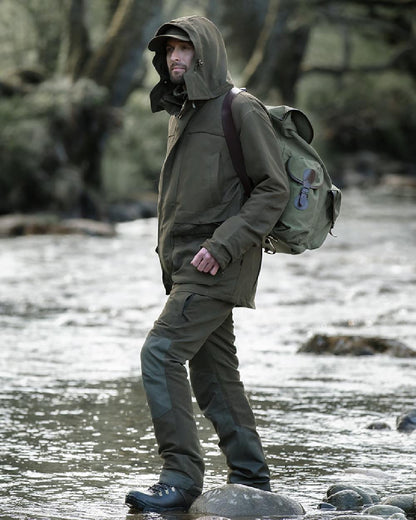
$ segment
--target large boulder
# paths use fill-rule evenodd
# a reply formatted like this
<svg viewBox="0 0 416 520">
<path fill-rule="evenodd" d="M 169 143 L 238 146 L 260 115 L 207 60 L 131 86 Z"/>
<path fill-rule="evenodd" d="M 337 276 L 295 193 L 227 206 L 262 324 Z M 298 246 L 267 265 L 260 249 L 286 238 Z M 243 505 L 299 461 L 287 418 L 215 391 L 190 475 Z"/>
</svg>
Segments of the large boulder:
<svg viewBox="0 0 416 520">
<path fill-rule="evenodd" d="M 379 337 L 370 337 L 351 335 L 336 335 L 332 336 L 320 334 L 316 334 L 298 349 L 298 353 L 307 353 L 331 355 L 356 356 L 383 354 L 401 358 L 416 357 L 416 351 L 400 341 L 394 339 Z"/>
<path fill-rule="evenodd" d="M 303 506 L 296 501 L 283 495 L 273 493 L 238 484 L 228 484 L 221 487 L 215 488 L 206 492 L 196 499 L 190 508 L 189 513 L 194 514 L 206 514 L 223 516 L 227 517 L 250 516 L 294 516 L 306 514 Z"/>
</svg>

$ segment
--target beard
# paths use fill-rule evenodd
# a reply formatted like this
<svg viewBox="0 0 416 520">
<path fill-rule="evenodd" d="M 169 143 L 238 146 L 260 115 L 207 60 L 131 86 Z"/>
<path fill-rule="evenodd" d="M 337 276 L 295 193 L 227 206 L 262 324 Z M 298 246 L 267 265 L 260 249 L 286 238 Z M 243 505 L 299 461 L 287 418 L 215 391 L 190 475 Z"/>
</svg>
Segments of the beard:
<svg viewBox="0 0 416 520">
<path fill-rule="evenodd" d="M 171 75 L 170 76 L 170 80 L 172 84 L 176 85 L 180 85 L 184 84 L 184 80 L 183 75 L 180 77 L 175 77 Z"/>
<path fill-rule="evenodd" d="M 179 85 L 184 84 L 184 75 L 187 70 L 187 68 L 186 67 L 175 70 L 169 70 L 169 74 L 170 80 L 174 85 Z"/>
</svg>

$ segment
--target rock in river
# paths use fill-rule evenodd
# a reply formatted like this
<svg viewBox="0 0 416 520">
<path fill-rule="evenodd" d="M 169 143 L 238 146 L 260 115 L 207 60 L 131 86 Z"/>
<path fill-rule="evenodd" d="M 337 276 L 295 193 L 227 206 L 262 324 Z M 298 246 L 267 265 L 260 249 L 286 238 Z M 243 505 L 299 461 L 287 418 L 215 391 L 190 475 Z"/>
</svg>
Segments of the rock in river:
<svg viewBox="0 0 416 520">
<path fill-rule="evenodd" d="M 368 425 L 366 428 L 372 430 L 391 430 L 391 428 L 389 424 L 383 421 L 374 421 L 369 424 Z"/>
<path fill-rule="evenodd" d="M 362 514 L 358 515 L 350 514 L 346 514 L 344 515 L 340 515 L 336 517 L 336 520 L 383 520 L 384 517 L 383 517 L 376 515 Z M 389 517 L 388 516 L 389 520 L 406 520 L 406 517 L 401 518 L 403 517 L 400 514 L 397 518 L 398 513 L 396 513 L 396 514 Z"/>
<path fill-rule="evenodd" d="M 416 513 L 416 494 L 404 494 L 400 495 L 391 495 L 384 499 L 382 503 L 386 505 L 390 505 L 398 507 L 405 511 L 405 514 L 414 516 Z"/>
<path fill-rule="evenodd" d="M 400 341 L 394 339 L 378 337 L 370 337 L 350 335 L 337 335 L 331 336 L 320 334 L 316 334 L 298 349 L 298 353 L 329 354 L 333 355 L 356 356 L 383 354 L 401 358 L 416 357 L 416 351 Z"/>
<path fill-rule="evenodd" d="M 374 489 L 366 486 L 358 486 L 347 483 L 340 482 L 330 486 L 327 491 L 327 496 L 324 501 L 335 506 L 337 510 L 343 511 L 352 510 L 360 510 L 364 507 L 373 505 L 379 503 L 380 499 Z"/>
<path fill-rule="evenodd" d="M 397 430 L 401 432 L 410 433 L 416 430 L 416 409 L 413 409 L 396 418 L 396 422 Z"/>
<path fill-rule="evenodd" d="M 368 507 L 361 512 L 365 514 L 385 517 L 389 517 L 395 514 L 404 514 L 405 512 L 403 509 L 396 506 L 385 504 L 379 504 Z"/>
<path fill-rule="evenodd" d="M 197 498 L 190 508 L 189 513 L 194 514 L 205 514 L 218 515 L 227 517 L 250 516 L 267 516 L 271 515 L 278 516 L 296 516 L 306 514 L 303 506 L 294 500 L 282 495 L 260 490 L 250 487 L 238 484 L 229 484 L 207 491 Z"/>
<path fill-rule="evenodd" d="M 364 501 L 362 495 L 353 490 L 350 489 L 346 490 L 342 490 L 330 495 L 326 501 L 340 511 L 358 511 L 362 509 L 364 505 Z"/>
<path fill-rule="evenodd" d="M 80 234 L 92 236 L 111 237 L 115 235 L 115 229 L 113 225 L 109 223 L 82 218 L 61 220 L 55 215 L 31 215 L 16 214 L 0 216 L 0 237 L 12 237 L 25 235 L 44 234 Z"/>
</svg>

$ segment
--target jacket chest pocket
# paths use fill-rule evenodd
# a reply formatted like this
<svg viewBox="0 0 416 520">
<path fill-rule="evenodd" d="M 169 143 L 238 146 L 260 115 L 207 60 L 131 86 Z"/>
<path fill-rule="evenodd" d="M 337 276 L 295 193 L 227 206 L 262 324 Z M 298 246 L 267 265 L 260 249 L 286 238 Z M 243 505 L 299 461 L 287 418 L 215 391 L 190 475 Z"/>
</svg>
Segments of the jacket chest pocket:
<svg viewBox="0 0 416 520">
<path fill-rule="evenodd" d="M 178 190 L 178 208 L 188 211 L 200 212 L 218 205 L 222 203 L 221 172 L 221 155 L 219 152 L 209 153 L 208 150 L 204 153 L 196 154 L 194 153 L 184 154 L 181 159 L 178 173 L 179 177 Z"/>
</svg>

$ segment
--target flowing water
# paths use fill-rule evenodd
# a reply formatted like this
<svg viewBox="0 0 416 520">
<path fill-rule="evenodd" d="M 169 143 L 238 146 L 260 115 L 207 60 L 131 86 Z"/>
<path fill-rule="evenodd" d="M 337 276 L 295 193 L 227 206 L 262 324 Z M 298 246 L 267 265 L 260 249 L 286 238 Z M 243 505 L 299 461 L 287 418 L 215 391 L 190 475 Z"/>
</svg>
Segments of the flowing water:
<svg viewBox="0 0 416 520">
<path fill-rule="evenodd" d="M 0 240 L 0 357 L 1 407 L 0 422 L 0 519 L 126 519 L 124 496 L 127 489 L 145 487 L 157 480 L 159 465 L 151 424 L 140 382 L 139 348 L 164 302 L 158 263 L 154 253 L 156 222 L 150 219 L 119 225 L 116 238 L 103 239 L 74 236 L 31 236 Z M 416 206 L 415 201 L 349 191 L 344 197 L 343 214 L 336 228 L 337 238 L 329 238 L 321 250 L 297 256 L 265 257 L 257 299 L 257 310 L 236 309 L 235 318 L 242 376 L 255 411 L 273 477 L 273 490 L 300 501 L 312 518 L 326 516 L 316 508 L 330 484 L 340 479 L 372 485 L 381 496 L 394 493 L 416 493 L 415 460 L 416 432 L 408 435 L 395 431 L 395 417 L 416 406 L 416 360 L 381 356 L 352 358 L 296 354 L 298 347 L 313 333 L 378 335 L 398 339 L 416 349 Z M 207 466 L 205 490 L 225 483 L 226 473 L 213 428 L 195 409 Z M 365 427 L 378 418 L 390 424 L 392 430 L 372 431 Z"/>
</svg>

